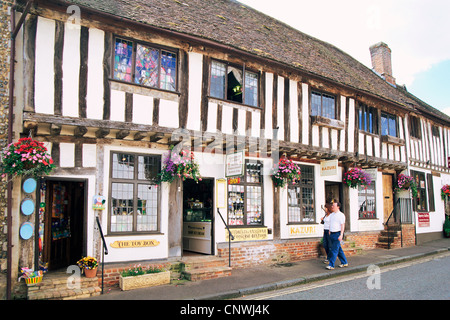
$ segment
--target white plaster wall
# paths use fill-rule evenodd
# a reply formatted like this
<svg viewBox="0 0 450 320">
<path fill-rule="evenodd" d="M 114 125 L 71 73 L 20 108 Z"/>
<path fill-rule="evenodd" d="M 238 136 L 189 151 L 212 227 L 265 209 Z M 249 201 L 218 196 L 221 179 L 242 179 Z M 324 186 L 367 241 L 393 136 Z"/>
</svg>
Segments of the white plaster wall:
<svg viewBox="0 0 450 320">
<path fill-rule="evenodd" d="M 55 32 L 55 21 L 46 18 L 38 17 L 37 23 L 36 40 L 35 67 L 35 112 L 37 113 L 54 114 L 54 74 L 54 54 Z"/>
<path fill-rule="evenodd" d="M 87 118 L 96 119 L 103 119 L 104 100 L 103 97 L 104 93 L 103 74 L 104 37 L 104 31 L 94 28 L 89 28 L 88 55 L 88 71 L 86 105 L 87 103 L 86 112 Z M 111 100 L 113 102 L 112 97 Z"/>
</svg>

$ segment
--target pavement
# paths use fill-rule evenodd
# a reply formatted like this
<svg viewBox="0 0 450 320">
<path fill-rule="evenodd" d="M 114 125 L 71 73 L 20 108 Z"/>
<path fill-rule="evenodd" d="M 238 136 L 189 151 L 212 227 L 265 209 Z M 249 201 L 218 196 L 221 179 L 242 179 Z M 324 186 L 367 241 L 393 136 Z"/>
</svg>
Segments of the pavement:
<svg viewBox="0 0 450 320">
<path fill-rule="evenodd" d="M 222 300 L 243 297 L 250 294 L 258 293 L 321 280 L 342 275 L 361 272 L 367 272 L 368 266 L 375 265 L 381 267 L 404 262 L 450 251 L 450 239 L 444 238 L 411 247 L 392 249 L 377 249 L 365 250 L 359 254 L 348 257 L 349 266 L 345 268 L 336 268 L 332 270 L 325 270 L 326 266 L 320 258 L 290 263 L 283 265 L 258 266 L 250 268 L 232 270 L 231 276 L 194 282 L 186 281 L 175 281 L 169 285 L 165 285 L 127 291 L 116 289 L 105 288 L 102 295 L 85 299 L 89 300 Z"/>
</svg>

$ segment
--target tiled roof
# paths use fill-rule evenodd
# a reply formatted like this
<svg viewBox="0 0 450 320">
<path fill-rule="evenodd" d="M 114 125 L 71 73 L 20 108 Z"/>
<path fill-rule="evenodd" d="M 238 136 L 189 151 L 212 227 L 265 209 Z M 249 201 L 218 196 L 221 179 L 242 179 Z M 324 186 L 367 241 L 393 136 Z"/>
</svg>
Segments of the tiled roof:
<svg viewBox="0 0 450 320">
<path fill-rule="evenodd" d="M 210 40 L 285 64 L 293 68 L 305 71 L 333 81 L 377 96 L 403 105 L 407 109 L 421 104 L 404 91 L 394 87 L 387 83 L 367 67 L 331 44 L 318 40 L 256 10 L 233 0 L 67 0 L 62 2 L 75 4 L 141 23 L 190 35 Z M 450 118 L 427 105 L 427 110 L 435 111 L 434 115 L 450 122 Z"/>
</svg>

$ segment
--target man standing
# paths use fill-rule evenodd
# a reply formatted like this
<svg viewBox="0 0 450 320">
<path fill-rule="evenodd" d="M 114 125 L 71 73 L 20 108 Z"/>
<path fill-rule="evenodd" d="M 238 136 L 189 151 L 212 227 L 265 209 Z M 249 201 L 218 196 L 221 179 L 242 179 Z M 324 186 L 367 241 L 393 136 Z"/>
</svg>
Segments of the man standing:
<svg viewBox="0 0 450 320">
<path fill-rule="evenodd" d="M 330 247 L 329 264 L 326 268 L 330 270 L 334 269 L 337 256 L 341 262 L 340 267 L 347 267 L 348 263 L 345 255 L 340 244 L 343 239 L 343 237 L 345 226 L 345 216 L 340 210 L 340 203 L 336 199 L 332 199 L 331 204 L 330 227 Z"/>
</svg>

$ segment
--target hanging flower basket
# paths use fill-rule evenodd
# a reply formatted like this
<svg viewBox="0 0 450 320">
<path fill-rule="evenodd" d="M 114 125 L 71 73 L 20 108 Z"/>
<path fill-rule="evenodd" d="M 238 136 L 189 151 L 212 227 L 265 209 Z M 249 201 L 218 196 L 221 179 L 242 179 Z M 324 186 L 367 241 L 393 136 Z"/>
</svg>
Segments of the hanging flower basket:
<svg viewBox="0 0 450 320">
<path fill-rule="evenodd" d="M 450 185 L 447 184 L 445 185 L 441 188 L 441 196 L 442 200 L 450 200 Z"/>
<path fill-rule="evenodd" d="M 355 167 L 350 169 L 346 172 L 344 174 L 343 182 L 352 188 L 358 188 L 358 186 L 363 186 L 368 187 L 371 183 L 371 179 L 369 175 L 363 170 L 360 168 Z"/>
<path fill-rule="evenodd" d="M 47 153 L 47 149 L 42 142 L 37 141 L 30 138 L 20 138 L 18 142 L 7 145 L 0 155 L 0 168 L 2 177 L 6 177 L 7 175 L 18 176 L 32 176 L 37 177 L 48 174 L 53 170 L 54 166 L 51 156 Z"/>
<path fill-rule="evenodd" d="M 282 157 L 279 161 L 277 166 L 274 170 L 272 176 L 272 180 L 275 187 L 284 187 L 286 184 L 293 183 L 300 181 L 301 175 L 301 171 L 300 167 L 291 160 L 284 157 Z"/>
<path fill-rule="evenodd" d="M 397 178 L 395 189 L 396 192 L 401 191 L 406 191 L 411 190 L 413 196 L 416 197 L 418 193 L 417 192 L 417 186 L 415 182 L 413 177 L 403 174 L 399 174 Z"/>
<path fill-rule="evenodd" d="M 173 152 L 173 145 L 164 160 L 162 170 L 158 177 L 160 182 L 167 182 L 172 183 L 176 178 L 180 178 L 183 181 L 187 179 L 192 179 L 196 181 L 201 181 L 201 177 L 198 163 L 195 161 L 193 152 L 185 150 L 181 150 L 179 153 Z"/>
</svg>

